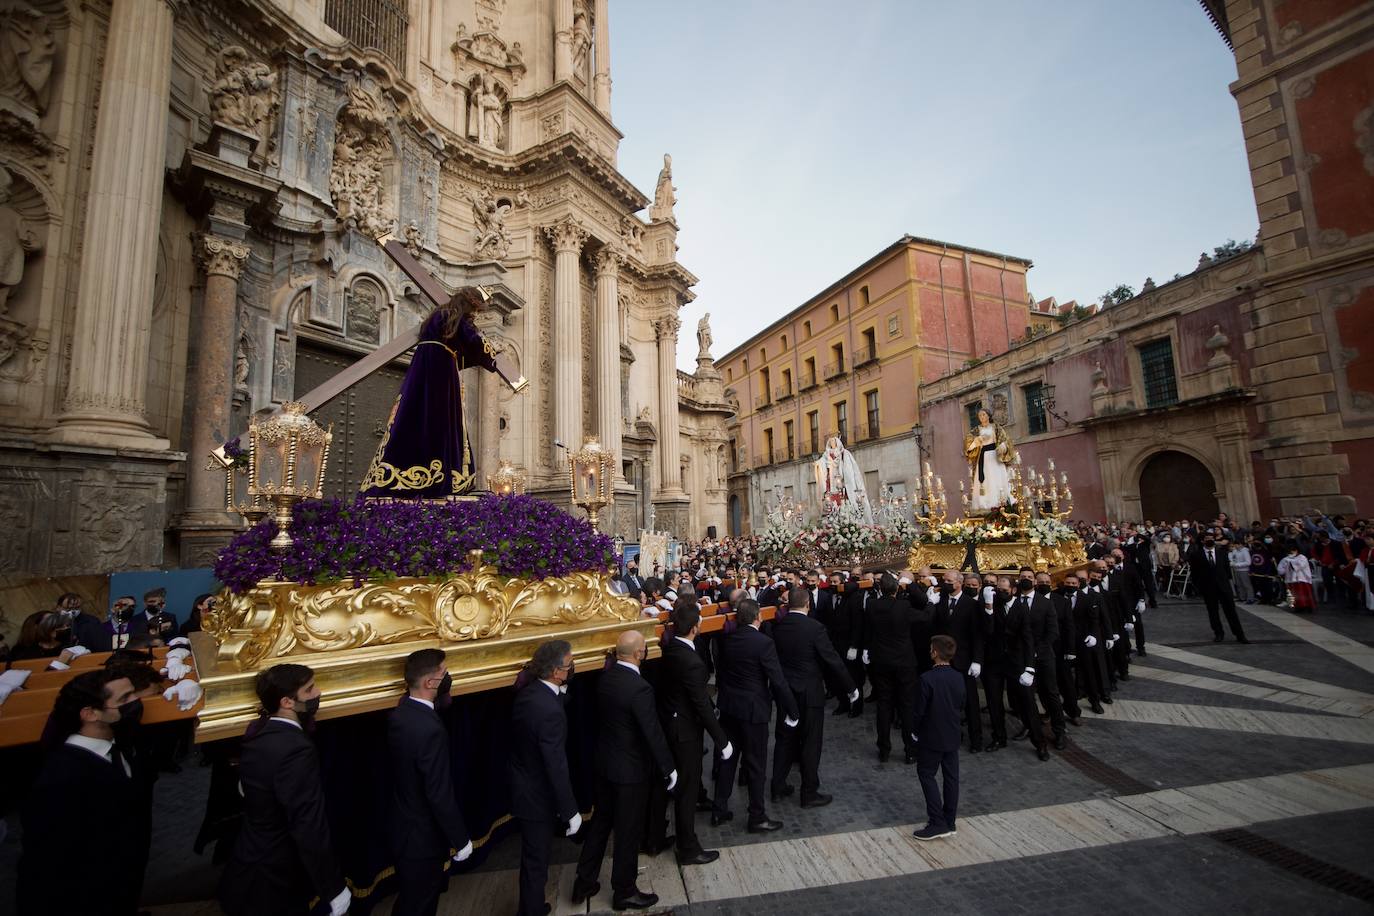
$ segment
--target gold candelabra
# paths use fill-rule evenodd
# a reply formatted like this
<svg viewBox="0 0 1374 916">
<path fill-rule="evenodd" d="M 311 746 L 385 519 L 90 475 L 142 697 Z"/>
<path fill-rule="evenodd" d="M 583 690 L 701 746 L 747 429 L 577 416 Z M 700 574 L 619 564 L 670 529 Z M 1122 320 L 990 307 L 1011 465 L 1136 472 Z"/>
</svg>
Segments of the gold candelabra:
<svg viewBox="0 0 1374 916">
<path fill-rule="evenodd" d="M 497 471 L 487 476 L 487 482 L 489 491 L 495 494 L 504 496 L 525 494 L 527 486 L 527 481 L 524 474 L 506 459 L 501 459 Z"/>
<path fill-rule="evenodd" d="M 937 527 L 946 521 L 948 510 L 948 504 L 942 479 L 937 475 L 933 475 L 929 461 L 924 464 L 924 480 L 923 494 L 917 501 L 917 519 L 927 527 Z M 967 508 L 967 495 L 964 499 Z M 924 506 L 924 515 L 920 508 Z M 963 486 L 962 480 L 960 484 L 962 490 Z"/>
<path fill-rule="evenodd" d="M 288 549 L 293 543 L 289 531 L 294 505 L 303 499 L 320 497 L 333 433 L 321 427 L 307 416 L 305 404 L 287 401 L 280 413 L 264 419 L 254 418 L 248 431 L 250 461 L 247 492 L 253 507 L 262 506 L 261 514 L 266 515 L 268 503 L 278 530 L 271 544 L 275 549 Z M 250 513 L 240 509 L 247 518 Z"/>
<path fill-rule="evenodd" d="M 594 528 L 598 527 L 599 511 L 610 502 L 615 455 L 603 448 L 596 436 L 588 436 L 580 450 L 569 454 L 569 478 L 572 501 L 587 512 L 589 520 Z"/>
</svg>

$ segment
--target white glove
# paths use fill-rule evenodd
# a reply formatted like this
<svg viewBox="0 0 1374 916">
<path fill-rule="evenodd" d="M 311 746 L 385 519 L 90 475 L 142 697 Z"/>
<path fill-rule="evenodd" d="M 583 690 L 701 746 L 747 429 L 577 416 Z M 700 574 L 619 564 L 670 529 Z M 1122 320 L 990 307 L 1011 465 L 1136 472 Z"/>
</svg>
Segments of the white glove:
<svg viewBox="0 0 1374 916">
<path fill-rule="evenodd" d="M 49 664 L 47 670 L 60 671 L 69 670 L 70 665 L 61 661 L 60 659 L 53 659 Z"/>
<path fill-rule="evenodd" d="M 970 664 L 968 671 L 968 675 L 973 678 L 978 678 L 981 673 L 981 664 L 974 662 Z"/>
<path fill-rule="evenodd" d="M 1089 649 L 1093 648 L 1097 645 L 1097 641 L 1095 637 L 1091 635 L 1085 636 L 1084 643 L 1085 647 Z"/>
<path fill-rule="evenodd" d="M 346 885 L 343 890 L 330 902 L 330 908 L 331 916 L 343 916 L 348 912 L 351 901 L 351 894 Z"/>
<path fill-rule="evenodd" d="M 167 666 L 161 669 L 161 673 L 173 681 L 180 681 L 192 672 L 193 668 L 179 660 L 171 659 Z"/>
<path fill-rule="evenodd" d="M 852 647 L 847 650 L 845 658 L 849 661 L 853 661 L 857 659 L 858 655 L 858 650 Z"/>
<path fill-rule="evenodd" d="M 1137 601 L 1135 609 L 1137 613 L 1143 613 L 1146 608 L 1146 604 L 1145 599 L 1142 598 Z"/>
<path fill-rule="evenodd" d="M 668 775 L 667 779 L 666 792 L 672 792 L 676 785 L 678 778 L 678 774 L 676 768 Z"/>
<path fill-rule="evenodd" d="M 194 707 L 203 695 L 203 689 L 199 683 L 193 680 L 181 680 L 163 692 L 164 699 L 171 702 L 176 702 L 180 711 L 187 711 Z"/>
<path fill-rule="evenodd" d="M 720 756 L 721 760 L 729 760 L 733 754 L 734 750 L 731 742 L 727 741 L 727 742 L 721 750 L 720 748 Z"/>
<path fill-rule="evenodd" d="M 473 854 L 474 848 L 472 841 L 469 839 L 468 843 L 453 856 L 453 861 L 458 862 L 462 862 L 468 859 Z"/>
<path fill-rule="evenodd" d="M 1133 632 L 1134 628 L 1134 624 L 1130 622 L 1126 622 L 1124 625 L 1124 630 L 1128 633 Z"/>
<path fill-rule="evenodd" d="M 575 813 L 568 823 L 568 828 L 564 835 L 570 837 L 576 834 L 582 825 L 582 819 L 579 813 Z"/>
<path fill-rule="evenodd" d="M 1023 672 L 1018 679 L 1021 686 L 1026 687 L 1031 687 L 1034 682 L 1034 673 L 1028 670 Z"/>
<path fill-rule="evenodd" d="M 869 651 L 866 648 L 862 653 L 862 663 L 866 666 L 871 664 Z"/>
<path fill-rule="evenodd" d="M 1076 660 L 1076 655 L 1072 654 L 1066 654 L 1064 657 L 1066 661 L 1072 662 Z"/>
<path fill-rule="evenodd" d="M 848 695 L 848 699 L 850 703 L 855 703 L 859 701 L 860 692 L 857 688 Z"/>
<path fill-rule="evenodd" d="M 185 647 L 189 649 L 191 644 L 189 638 L 182 636 L 171 638 L 166 644 L 170 647 Z"/>
<path fill-rule="evenodd" d="M 799 724 L 799 719 L 789 716 L 784 718 L 784 727 L 793 728 Z"/>
<path fill-rule="evenodd" d="M 982 598 L 986 608 L 990 609 L 993 605 L 995 594 L 995 590 L 993 586 L 985 586 L 982 590 Z"/>
<path fill-rule="evenodd" d="M 176 660 L 183 660 L 191 655 L 191 651 L 187 648 L 180 647 L 169 650 L 166 655 L 167 661 Z"/>
<path fill-rule="evenodd" d="M 90 654 L 91 650 L 81 645 L 75 645 L 65 650 L 69 658 L 74 659 L 83 655 Z"/>
<path fill-rule="evenodd" d="M 1116 641 L 1115 638 L 1108 638 L 1106 641 L 1106 648 L 1109 650 L 1113 649 Z"/>
</svg>

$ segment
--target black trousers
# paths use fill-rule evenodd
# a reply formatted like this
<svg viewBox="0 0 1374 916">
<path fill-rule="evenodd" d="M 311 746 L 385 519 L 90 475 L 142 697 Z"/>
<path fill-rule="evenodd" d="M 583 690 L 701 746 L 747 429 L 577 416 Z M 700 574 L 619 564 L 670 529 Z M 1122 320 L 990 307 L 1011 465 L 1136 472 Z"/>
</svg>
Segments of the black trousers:
<svg viewBox="0 0 1374 916">
<path fill-rule="evenodd" d="M 1009 701 L 1013 712 L 1022 722 L 1024 728 L 1028 729 L 1030 742 L 1037 749 L 1045 747 L 1046 741 L 1043 728 L 1036 703 L 1036 696 L 1033 687 L 1028 688 L 1021 685 L 1019 679 L 1021 672 L 1008 673 L 1006 682 Z"/>
<path fill-rule="evenodd" d="M 743 754 L 743 771 L 749 795 L 748 811 L 751 824 L 765 819 L 764 794 L 764 775 L 767 756 L 767 722 L 747 722 L 729 715 L 721 715 L 720 721 L 734 750 L 729 760 L 719 761 L 714 789 L 713 813 L 723 814 L 729 811 L 729 800 L 733 791 L 737 768 Z"/>
<path fill-rule="evenodd" d="M 395 863 L 398 893 L 392 916 L 435 916 L 440 896 L 447 881 L 444 866 L 446 855 L 437 857 L 406 859 L 398 859 Z"/>
<path fill-rule="evenodd" d="M 1140 655 L 1145 655 L 1145 629 L 1143 623 L 1143 616 L 1138 612 L 1133 612 L 1134 637 L 1137 651 Z"/>
<path fill-rule="evenodd" d="M 951 829 L 955 828 L 959 790 L 959 774 L 958 751 L 936 751 L 920 746 L 917 753 L 917 769 L 926 805 L 928 822 L 933 826 Z M 935 778 L 937 770 L 941 772 L 943 779 L 943 796 Z"/>
<path fill-rule="evenodd" d="M 1081 709 L 1078 703 L 1079 691 L 1076 681 L 1077 669 L 1076 661 L 1069 661 L 1061 656 L 1056 658 L 1055 663 L 1058 689 L 1064 714 L 1068 718 L 1078 718 L 1081 714 Z"/>
<path fill-rule="evenodd" d="M 519 893 L 517 916 L 544 916 L 546 909 L 545 887 L 547 882 L 550 857 L 556 824 L 552 818 L 533 820 L 519 817 L 518 822 L 521 840 L 521 854 L 518 885 Z"/>
<path fill-rule="evenodd" d="M 596 791 L 596 806 L 579 858 L 576 877 L 584 885 L 596 881 L 611 833 L 615 835 L 612 856 L 611 886 L 615 897 L 624 897 L 636 893 L 637 862 L 650 792 L 650 782 L 619 784 L 598 776 Z"/>
<path fill-rule="evenodd" d="M 902 743 L 906 753 L 913 753 L 917 747 L 912 735 L 914 728 L 914 712 L 917 683 L 917 672 L 914 666 L 900 666 L 874 665 L 870 671 L 876 708 L 877 747 L 881 753 L 886 754 L 891 750 L 890 731 L 893 720 L 894 707 L 897 714 L 897 720 L 902 732 Z"/>
<path fill-rule="evenodd" d="M 824 705 L 806 706 L 805 693 L 793 690 L 793 694 L 800 713 L 798 726 L 790 728 L 784 724 L 785 716 L 780 712 L 776 718 L 772 781 L 773 792 L 778 791 L 787 780 L 794 762 L 800 762 L 801 778 L 801 800 L 807 801 L 815 797 L 819 790 L 819 765 L 823 744 Z"/>
<path fill-rule="evenodd" d="M 1104 695 L 1103 680 L 1103 671 L 1104 665 L 1099 647 L 1092 648 L 1080 647 L 1077 656 L 1078 681 L 1079 695 L 1087 698 L 1090 704 L 1100 704 Z"/>
<path fill-rule="evenodd" d="M 863 663 L 861 657 L 851 660 L 847 659 L 847 648 L 840 648 L 842 644 L 832 636 L 832 641 L 844 661 L 844 665 L 860 694 L 860 706 L 862 702 L 865 684 L 868 679 L 867 668 Z M 837 709 L 847 710 L 852 708 L 847 696 L 840 695 Z M 848 634 L 838 637 L 843 641 L 843 645 L 848 646 Z"/>
<path fill-rule="evenodd" d="M 675 826 L 676 847 L 679 857 L 692 857 L 703 850 L 695 829 L 696 806 L 700 798 L 702 783 L 702 763 L 704 747 L 704 736 L 699 731 L 694 739 L 670 741 L 670 749 L 678 775 L 678 781 L 673 798 Z M 662 845 L 663 836 L 651 837 L 651 843 L 656 846 Z"/>
<path fill-rule="evenodd" d="M 1114 646 L 1108 654 L 1110 668 L 1115 677 L 1128 676 L 1130 661 L 1130 634 L 1123 629 L 1118 636 Z"/>
<path fill-rule="evenodd" d="M 1065 729 L 1065 715 L 1060 693 L 1056 660 L 1052 655 L 1036 660 L 1036 669 L 1033 689 L 1050 717 L 1053 734 L 1057 737 L 1063 734 Z"/>
<path fill-rule="evenodd" d="M 978 680 L 968 675 L 966 671 L 960 671 L 964 675 L 966 696 L 965 715 L 969 738 L 970 749 L 982 747 L 981 706 L 978 690 Z"/>
<path fill-rule="evenodd" d="M 1237 640 L 1245 638 L 1244 631 L 1237 613 L 1233 597 L 1228 590 L 1218 589 L 1203 591 L 1203 598 L 1206 605 L 1210 624 L 1214 634 L 1218 639 L 1224 636 L 1219 610 L 1224 612 L 1232 633 Z"/>
<path fill-rule="evenodd" d="M 1007 675 L 995 667 L 990 665 L 981 674 L 988 711 L 991 731 L 991 740 L 996 743 L 1005 745 L 1007 741 L 1006 722 L 1006 705 L 1003 699 L 1006 695 L 1008 680 Z M 1012 713 L 1017 715 L 1017 710 L 1013 706 Z"/>
</svg>

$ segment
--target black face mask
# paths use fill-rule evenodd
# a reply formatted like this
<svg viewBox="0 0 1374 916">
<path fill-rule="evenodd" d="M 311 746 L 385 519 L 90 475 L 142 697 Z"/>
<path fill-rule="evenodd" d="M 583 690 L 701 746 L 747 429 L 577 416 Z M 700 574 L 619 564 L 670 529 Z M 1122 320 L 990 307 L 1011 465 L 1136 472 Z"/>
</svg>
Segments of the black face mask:
<svg viewBox="0 0 1374 916">
<path fill-rule="evenodd" d="M 1030 579 L 1022 578 L 1017 581 L 1018 590 L 1022 592 L 1027 592 L 1032 590 L 1034 586 L 1034 582 Z"/>
<path fill-rule="evenodd" d="M 120 719 L 111 725 L 112 730 L 118 740 L 127 740 L 139 729 L 144 709 L 142 700 L 136 698 L 119 706 Z"/>
<path fill-rule="evenodd" d="M 1216 543 L 1211 539 L 1204 539 L 1203 543 L 1204 547 L 1210 549 L 1214 547 Z"/>
<path fill-rule="evenodd" d="M 1078 591 L 1078 587 L 1074 586 L 1065 586 L 1063 590 L 1065 594 L 1069 595 L 1073 595 Z"/>
<path fill-rule="evenodd" d="M 122 623 L 127 622 L 132 618 L 134 612 L 133 608 L 123 607 L 114 609 L 114 615 L 117 621 Z"/>
<path fill-rule="evenodd" d="M 70 640 L 72 632 L 71 627 L 62 627 L 53 631 L 53 635 L 54 639 L 61 643 L 65 644 Z"/>
<path fill-rule="evenodd" d="M 435 706 L 436 710 L 441 710 L 447 708 L 452 702 L 451 690 L 452 686 L 452 679 L 451 674 L 446 672 L 437 689 L 435 700 Z"/>
<path fill-rule="evenodd" d="M 317 696 L 304 701 L 297 701 L 296 710 L 297 720 L 304 724 L 313 722 L 319 709 L 321 700 L 321 696 Z"/>
<path fill-rule="evenodd" d="M 953 593 L 953 585 L 947 582 L 942 582 L 939 586 L 939 591 L 943 594 L 947 595 Z"/>
<path fill-rule="evenodd" d="M 1047 584 L 1037 584 L 1034 589 L 1037 594 L 1042 595 L 1048 595 L 1051 591 L 1051 586 Z"/>
</svg>

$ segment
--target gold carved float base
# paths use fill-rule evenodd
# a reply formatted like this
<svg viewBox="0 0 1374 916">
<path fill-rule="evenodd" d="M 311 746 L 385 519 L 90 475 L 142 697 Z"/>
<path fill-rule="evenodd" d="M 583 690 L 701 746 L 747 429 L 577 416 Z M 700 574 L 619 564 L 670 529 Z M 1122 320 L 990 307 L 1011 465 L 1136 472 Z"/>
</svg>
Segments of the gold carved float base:
<svg viewBox="0 0 1374 916">
<path fill-rule="evenodd" d="M 1023 565 L 1058 576 L 1085 566 L 1088 562 L 1082 542 L 1076 539 L 1064 540 L 1053 546 L 1041 544 L 1037 541 L 986 542 L 976 545 L 975 552 L 978 569 L 983 573 L 1016 573 Z M 960 569 L 966 561 L 968 549 L 965 543 L 932 543 L 919 541 L 912 546 L 908 559 L 908 566 L 914 570 L 924 566 L 934 569 Z"/>
<path fill-rule="evenodd" d="M 324 695 L 319 716 L 329 718 L 391 707 L 403 692 L 403 660 L 418 648 L 439 647 L 446 652 L 455 695 L 510 685 L 538 646 L 551 638 L 568 640 L 580 669 L 598 668 L 623 631 L 640 630 L 657 655 L 656 618 L 642 618 L 639 601 L 610 593 L 608 576 L 591 572 L 539 580 L 504 577 L 491 567 L 477 567 L 473 572 L 442 579 L 411 579 L 313 586 L 286 582 L 266 582 L 241 595 L 223 594 L 217 614 L 204 620 L 205 632 L 191 636 L 205 701 L 199 717 L 198 742 L 239 735 L 256 716 L 257 701 L 252 684 L 257 671 L 285 661 L 311 666 Z"/>
</svg>

